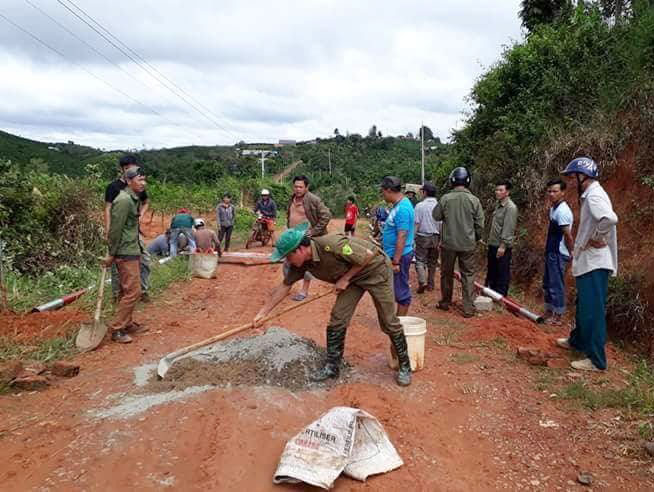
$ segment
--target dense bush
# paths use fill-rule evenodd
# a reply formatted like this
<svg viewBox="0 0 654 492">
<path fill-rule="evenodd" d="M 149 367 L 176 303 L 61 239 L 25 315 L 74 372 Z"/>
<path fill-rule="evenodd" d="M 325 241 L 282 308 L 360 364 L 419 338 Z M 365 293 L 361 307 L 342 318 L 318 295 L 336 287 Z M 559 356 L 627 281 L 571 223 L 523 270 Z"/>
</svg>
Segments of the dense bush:
<svg viewBox="0 0 654 492">
<path fill-rule="evenodd" d="M 82 265 L 97 261 L 97 256 L 103 252 L 103 235 L 98 219 L 98 197 L 90 189 L 85 180 L 31 173 L 22 174 L 16 165 L 5 161 L 0 163 L 0 237 L 6 244 L 4 260 L 8 266 L 22 273 L 37 274 L 65 265 Z"/>
<path fill-rule="evenodd" d="M 471 114 L 465 126 L 454 134 L 452 158 L 473 168 L 477 176 L 476 183 L 485 194 L 491 191 L 484 184 L 511 177 L 516 184 L 516 200 L 522 204 L 530 204 L 542 192 L 544 182 L 574 156 L 586 153 L 598 160 L 608 172 L 636 127 L 622 124 L 625 113 L 641 113 L 642 104 L 633 104 L 645 98 L 651 100 L 654 65 L 654 7 L 646 8 L 628 20 L 612 26 L 602 15 L 598 7 L 578 7 L 572 15 L 552 24 L 541 24 L 522 42 L 506 48 L 500 60 L 477 81 L 470 94 Z M 644 117 L 642 121 L 651 124 L 650 118 Z"/>
</svg>

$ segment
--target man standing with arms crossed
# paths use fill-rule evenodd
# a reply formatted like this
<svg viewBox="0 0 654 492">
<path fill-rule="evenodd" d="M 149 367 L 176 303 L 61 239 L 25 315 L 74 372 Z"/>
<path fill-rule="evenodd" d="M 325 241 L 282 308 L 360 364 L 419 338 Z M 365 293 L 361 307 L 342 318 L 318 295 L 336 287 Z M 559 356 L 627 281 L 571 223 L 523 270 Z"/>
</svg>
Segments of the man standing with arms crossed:
<svg viewBox="0 0 654 492">
<path fill-rule="evenodd" d="M 127 170 L 131 168 L 139 168 L 137 160 L 134 155 L 129 154 L 124 156 L 118 161 L 121 168 L 121 176 L 112 182 L 106 187 L 105 192 L 104 222 L 105 230 L 105 240 L 108 240 L 108 236 L 111 224 L 111 213 L 112 203 L 121 191 L 127 187 L 127 183 L 124 175 Z M 144 303 L 150 301 L 148 296 L 150 265 L 150 256 L 141 244 L 144 251 L 141 257 L 141 299 Z M 111 268 L 111 284 L 114 301 L 117 301 L 122 293 L 120 289 L 120 281 L 115 263 Z M 140 215 L 144 217 L 149 207 L 148 193 L 144 190 L 138 194 L 140 201 Z"/>
<path fill-rule="evenodd" d="M 605 313 L 609 274 L 616 277 L 618 268 L 616 227 L 618 220 L 609 197 L 598 181 L 599 173 L 597 164 L 587 156 L 572 160 L 562 173 L 576 183 L 580 197 L 580 220 L 574 246 L 572 270 L 577 290 L 577 299 L 575 325 L 568 338 L 557 339 L 557 345 L 564 348 L 577 350 L 587 355 L 586 359 L 570 362 L 574 369 L 590 371 L 606 370 L 607 364 L 605 351 L 606 337 L 606 320 Z"/>
<path fill-rule="evenodd" d="M 117 268 L 122 294 L 119 301 L 114 318 L 110 326 L 112 340 L 119 343 L 129 343 L 133 339 L 128 335 L 144 331 L 145 328 L 133 322 L 132 317 L 134 309 L 141 295 L 140 272 L 140 262 L 143 251 L 139 236 L 139 211 L 140 201 L 139 194 L 145 190 L 146 181 L 139 167 L 130 167 L 124 174 L 127 187 L 119 192 L 118 196 L 114 200 L 111 207 L 111 220 L 108 235 L 108 255 L 103 261 L 104 267 L 110 267 L 115 264 Z"/>
<path fill-rule="evenodd" d="M 327 234 L 327 227 L 331 218 L 331 213 L 319 197 L 308 191 L 309 180 L 306 176 L 302 175 L 293 177 L 293 194 L 287 208 L 287 228 L 291 229 L 303 223 L 308 222 L 310 226 L 306 234 L 310 237 L 319 237 Z M 296 301 L 301 301 L 307 298 L 312 278 L 311 272 L 307 271 L 300 291 L 291 298 Z M 285 275 L 289 268 L 288 263 L 284 264 Z"/>
<path fill-rule="evenodd" d="M 432 216 L 437 221 L 442 221 L 441 246 L 441 289 L 442 299 L 436 307 L 447 312 L 452 301 L 454 272 L 455 263 L 457 259 L 462 280 L 463 290 L 463 316 L 468 318 L 475 316 L 474 299 L 475 252 L 477 242 L 481 239 L 484 226 L 484 213 L 479 199 L 470 192 L 471 176 L 466 167 L 457 167 L 451 173 L 449 177 L 452 190 L 441 198 L 440 203 L 434 208 Z"/>
<path fill-rule="evenodd" d="M 511 182 L 503 181 L 496 184 L 495 191 L 497 202 L 492 218 L 488 242 L 486 286 L 504 296 L 508 294 L 510 279 L 510 271 L 513 245 L 518 215 L 518 209 L 510 198 Z"/>
<path fill-rule="evenodd" d="M 381 192 L 385 201 L 392 206 L 382 232 L 382 241 L 384 252 L 391 258 L 394 275 L 394 293 L 397 305 L 397 316 L 406 316 L 412 299 L 409 281 L 409 274 L 411 262 L 414 254 L 413 247 L 415 231 L 414 209 L 410 201 L 402 192 L 401 180 L 394 176 L 386 176 L 382 179 Z"/>
<path fill-rule="evenodd" d="M 433 219 L 432 213 L 438 202 L 436 198 L 436 187 L 430 182 L 425 182 L 420 190 L 423 198 L 415 207 L 415 245 L 416 267 L 419 285 L 417 291 L 418 295 L 422 293 L 426 290 L 433 291 L 435 282 L 435 273 L 439 255 L 440 229 L 441 224 Z"/>
<path fill-rule="evenodd" d="M 566 187 L 565 182 L 560 179 L 554 179 L 547 182 L 547 192 L 551 207 L 549 211 L 549 224 L 545 249 L 545 264 L 543 282 L 543 287 L 545 306 L 544 319 L 551 325 L 561 325 L 561 317 L 565 311 L 566 306 L 565 283 L 565 272 L 573 250 L 574 240 L 572 235 L 573 213 L 564 199 Z"/>
</svg>

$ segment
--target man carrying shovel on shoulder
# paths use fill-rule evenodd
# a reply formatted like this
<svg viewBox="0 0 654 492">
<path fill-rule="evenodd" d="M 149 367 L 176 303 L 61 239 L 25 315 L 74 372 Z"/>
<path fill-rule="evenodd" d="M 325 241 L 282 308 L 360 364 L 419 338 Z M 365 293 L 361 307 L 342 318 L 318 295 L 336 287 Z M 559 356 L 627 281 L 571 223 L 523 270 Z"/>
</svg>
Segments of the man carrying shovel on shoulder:
<svg viewBox="0 0 654 492">
<path fill-rule="evenodd" d="M 350 238 L 341 233 L 330 234 L 319 237 L 310 237 L 306 235 L 308 224 L 304 223 L 284 232 L 277 242 L 271 260 L 277 262 L 287 257 L 290 268 L 282 283 L 272 291 L 270 298 L 252 321 L 255 327 L 261 324 L 261 320 L 288 295 L 294 283 L 303 279 L 306 272 L 326 282 L 334 284 L 337 296 L 326 331 L 327 347 L 327 363 L 311 378 L 315 381 L 322 381 L 339 376 L 344 349 L 346 331 L 358 303 L 366 291 L 371 295 L 377 312 L 381 330 L 388 335 L 398 355 L 399 367 L 396 380 L 399 385 L 406 386 L 411 383 L 411 370 L 406 341 L 399 319 L 396 315 L 395 300 L 393 292 L 393 272 L 391 263 L 381 250 L 371 242 L 358 238 Z"/>
<path fill-rule="evenodd" d="M 132 167 L 127 169 L 124 175 L 127 185 L 118 195 L 112 203 L 110 227 L 108 233 L 108 255 L 103 261 L 104 266 L 108 268 L 115 263 L 117 267 L 122 294 L 117 307 L 114 319 L 110 326 L 112 340 L 119 343 L 129 343 L 133 339 L 128 335 L 144 331 L 145 328 L 132 321 L 133 311 L 141 295 L 140 270 L 140 262 L 142 251 L 139 239 L 139 196 L 145 189 L 146 180 L 141 168 Z"/>
</svg>

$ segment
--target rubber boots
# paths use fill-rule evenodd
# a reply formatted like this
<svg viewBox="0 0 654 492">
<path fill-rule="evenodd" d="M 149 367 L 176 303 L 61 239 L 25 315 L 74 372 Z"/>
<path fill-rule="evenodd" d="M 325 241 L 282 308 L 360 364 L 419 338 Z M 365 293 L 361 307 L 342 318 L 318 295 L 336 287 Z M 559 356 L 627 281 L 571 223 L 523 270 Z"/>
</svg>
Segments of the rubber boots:
<svg viewBox="0 0 654 492">
<path fill-rule="evenodd" d="M 411 369 L 406 340 L 404 333 L 400 332 L 389 336 L 398 358 L 399 366 L 398 372 L 396 376 L 396 381 L 399 386 L 408 386 L 411 382 Z"/>
<path fill-rule="evenodd" d="M 311 381 L 318 382 L 324 381 L 330 378 L 337 378 L 340 374 L 340 367 L 344 350 L 344 344 L 346 332 L 345 330 L 333 330 L 327 329 L 327 359 L 325 365 L 311 376 Z"/>
</svg>

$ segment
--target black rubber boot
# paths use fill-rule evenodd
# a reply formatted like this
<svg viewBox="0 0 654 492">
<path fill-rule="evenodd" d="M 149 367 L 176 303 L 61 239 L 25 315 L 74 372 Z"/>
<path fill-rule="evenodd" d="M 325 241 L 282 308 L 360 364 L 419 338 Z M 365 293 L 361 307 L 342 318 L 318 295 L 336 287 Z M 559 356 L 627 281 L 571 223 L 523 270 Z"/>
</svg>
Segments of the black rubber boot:
<svg viewBox="0 0 654 492">
<path fill-rule="evenodd" d="M 311 376 L 311 380 L 315 382 L 320 382 L 332 378 L 338 378 L 340 374 L 340 368 L 343 354 L 346 331 L 342 330 L 339 331 L 327 329 L 327 359 L 325 365 Z"/>
<path fill-rule="evenodd" d="M 389 336 L 392 344 L 395 349 L 399 363 L 399 367 L 396 379 L 397 384 L 401 386 L 408 386 L 411 382 L 411 369 L 406 340 L 404 333 L 400 332 Z"/>
</svg>

